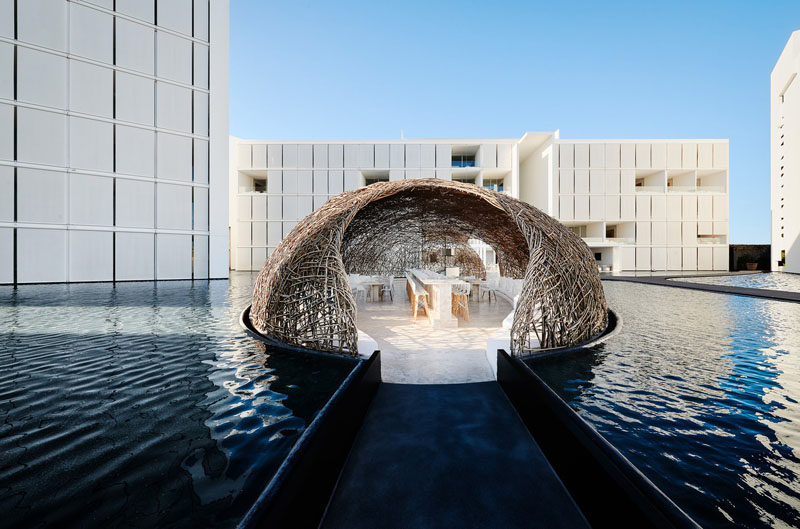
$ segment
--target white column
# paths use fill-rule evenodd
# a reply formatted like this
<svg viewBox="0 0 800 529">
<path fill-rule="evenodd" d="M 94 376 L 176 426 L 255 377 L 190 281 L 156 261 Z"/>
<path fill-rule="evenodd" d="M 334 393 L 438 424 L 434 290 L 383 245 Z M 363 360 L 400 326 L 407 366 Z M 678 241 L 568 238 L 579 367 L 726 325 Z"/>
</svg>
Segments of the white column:
<svg viewBox="0 0 800 529">
<path fill-rule="evenodd" d="M 210 7 L 210 55 L 210 116 L 209 213 L 209 278 L 227 278 L 229 274 L 228 194 L 229 190 L 229 119 L 228 112 L 229 90 L 229 0 L 211 0 Z"/>
</svg>

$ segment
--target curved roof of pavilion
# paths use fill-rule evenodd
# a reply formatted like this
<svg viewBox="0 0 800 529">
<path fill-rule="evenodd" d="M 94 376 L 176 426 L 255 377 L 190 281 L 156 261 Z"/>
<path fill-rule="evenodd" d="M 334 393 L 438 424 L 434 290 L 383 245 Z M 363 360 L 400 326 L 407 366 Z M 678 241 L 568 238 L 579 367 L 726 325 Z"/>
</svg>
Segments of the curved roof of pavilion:
<svg viewBox="0 0 800 529">
<path fill-rule="evenodd" d="M 594 256 L 582 240 L 556 220 L 532 206 L 507 195 L 470 184 L 432 178 L 377 183 L 332 197 L 324 206 L 298 223 L 267 259 L 257 279 L 249 319 L 261 333 L 281 342 L 316 350 L 357 355 L 356 305 L 346 274 L 402 271 L 431 244 L 464 244 L 470 238 L 483 240 L 494 248 L 503 275 L 525 279 L 511 330 L 511 354 L 521 355 L 530 350 L 531 338 L 537 338 L 541 349 L 575 345 L 600 334 L 608 324 L 607 307 Z"/>
</svg>

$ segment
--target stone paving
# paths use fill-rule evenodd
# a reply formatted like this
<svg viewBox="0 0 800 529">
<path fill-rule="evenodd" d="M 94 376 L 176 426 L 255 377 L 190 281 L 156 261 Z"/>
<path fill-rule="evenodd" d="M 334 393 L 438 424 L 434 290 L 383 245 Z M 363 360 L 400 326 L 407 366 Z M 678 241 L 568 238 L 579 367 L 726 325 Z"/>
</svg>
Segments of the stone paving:
<svg viewBox="0 0 800 529">
<path fill-rule="evenodd" d="M 438 384 L 476 382 L 494 380 L 493 373 L 486 359 L 485 350 L 488 337 L 500 328 L 502 321 L 512 309 L 511 304 L 499 296 L 497 301 L 469 302 L 470 322 L 460 321 L 458 329 L 432 327 L 421 311 L 416 320 L 411 319 L 411 308 L 406 295 L 404 280 L 395 280 L 393 302 L 386 296 L 383 302 L 359 301 L 358 312 L 358 327 L 377 341 L 381 352 L 383 382 L 411 384 Z"/>
</svg>

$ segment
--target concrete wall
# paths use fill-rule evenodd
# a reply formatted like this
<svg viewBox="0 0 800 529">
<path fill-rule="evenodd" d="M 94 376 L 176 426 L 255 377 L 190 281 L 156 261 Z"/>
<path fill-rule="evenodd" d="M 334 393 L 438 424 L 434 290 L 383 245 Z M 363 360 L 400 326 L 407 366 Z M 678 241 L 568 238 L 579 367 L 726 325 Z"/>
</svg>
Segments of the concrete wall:
<svg viewBox="0 0 800 529">
<path fill-rule="evenodd" d="M 0 4 L 0 283 L 209 278 L 211 254 L 224 256 L 211 268 L 213 277 L 227 277 L 227 242 L 218 239 L 227 232 L 227 183 L 220 184 L 227 176 L 227 36 L 228 0 L 189 0 L 162 2 L 115 2 L 109 1 L 27 0 Z"/>
<path fill-rule="evenodd" d="M 771 154 L 771 267 L 773 271 L 782 271 L 800 273 L 800 79 L 796 78 L 800 70 L 800 31 L 795 31 L 790 38 L 771 74 L 771 123 L 770 132 Z"/>
<path fill-rule="evenodd" d="M 569 226 L 584 227 L 586 243 L 602 256 L 598 264 L 613 266 L 613 270 L 728 270 L 728 142 L 724 140 L 563 140 L 555 133 L 528 133 L 520 140 L 480 139 L 326 143 L 254 141 L 231 138 L 231 260 L 233 269 L 258 270 L 276 246 L 302 218 L 323 205 L 330 196 L 379 180 L 398 180 L 408 178 L 449 178 L 497 188 L 530 203 Z M 456 162 L 463 153 L 475 154 L 475 167 L 458 167 Z M 255 192 L 254 181 L 263 182 L 263 192 Z"/>
<path fill-rule="evenodd" d="M 468 179 L 477 184 L 487 181 L 500 182 L 504 189 L 514 186 L 516 140 L 404 140 L 377 142 L 362 141 L 322 142 L 283 142 L 230 139 L 230 182 L 231 269 L 240 270 L 259 270 L 267 257 L 299 221 L 323 205 L 331 196 L 360 187 L 374 181 L 388 181 L 419 178 Z M 452 167 L 453 152 L 475 152 L 476 167 Z M 264 193 L 255 190 L 256 182 L 264 182 Z"/>
<path fill-rule="evenodd" d="M 550 214 L 553 209 L 554 194 L 553 196 L 554 177 L 556 164 L 554 158 L 556 150 L 554 142 L 550 139 L 535 148 L 532 153 L 520 161 L 519 168 L 519 198 Z"/>
<path fill-rule="evenodd" d="M 728 155 L 729 148 L 727 140 L 557 140 L 557 172 L 552 215 L 570 226 L 603 225 L 602 236 L 585 238 L 590 247 L 609 249 L 620 253 L 617 270 L 728 270 Z M 614 237 L 605 237 L 606 227 L 617 230 Z"/>
</svg>

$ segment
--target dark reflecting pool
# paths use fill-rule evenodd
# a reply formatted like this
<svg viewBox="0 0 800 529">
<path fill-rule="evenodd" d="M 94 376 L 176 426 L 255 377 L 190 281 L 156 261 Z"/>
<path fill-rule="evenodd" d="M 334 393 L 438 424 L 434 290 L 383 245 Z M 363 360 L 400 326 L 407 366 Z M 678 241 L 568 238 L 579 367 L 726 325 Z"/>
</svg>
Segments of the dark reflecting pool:
<svg viewBox="0 0 800 529">
<path fill-rule="evenodd" d="M 268 350 L 243 334 L 238 325 L 238 314 L 249 302 L 255 275 L 238 273 L 228 281 L 55 285 L 0 287 L 0 525 L 6 527 L 234 527 L 271 477 L 303 429 L 353 368 L 351 361 L 297 355 Z"/>
<path fill-rule="evenodd" d="M 589 353 L 531 365 L 539 375 L 667 494 L 704 527 L 800 527 L 800 327 L 800 304 L 781 302 L 630 283 L 604 282 L 608 303 L 625 321 L 621 332 Z"/>
</svg>

